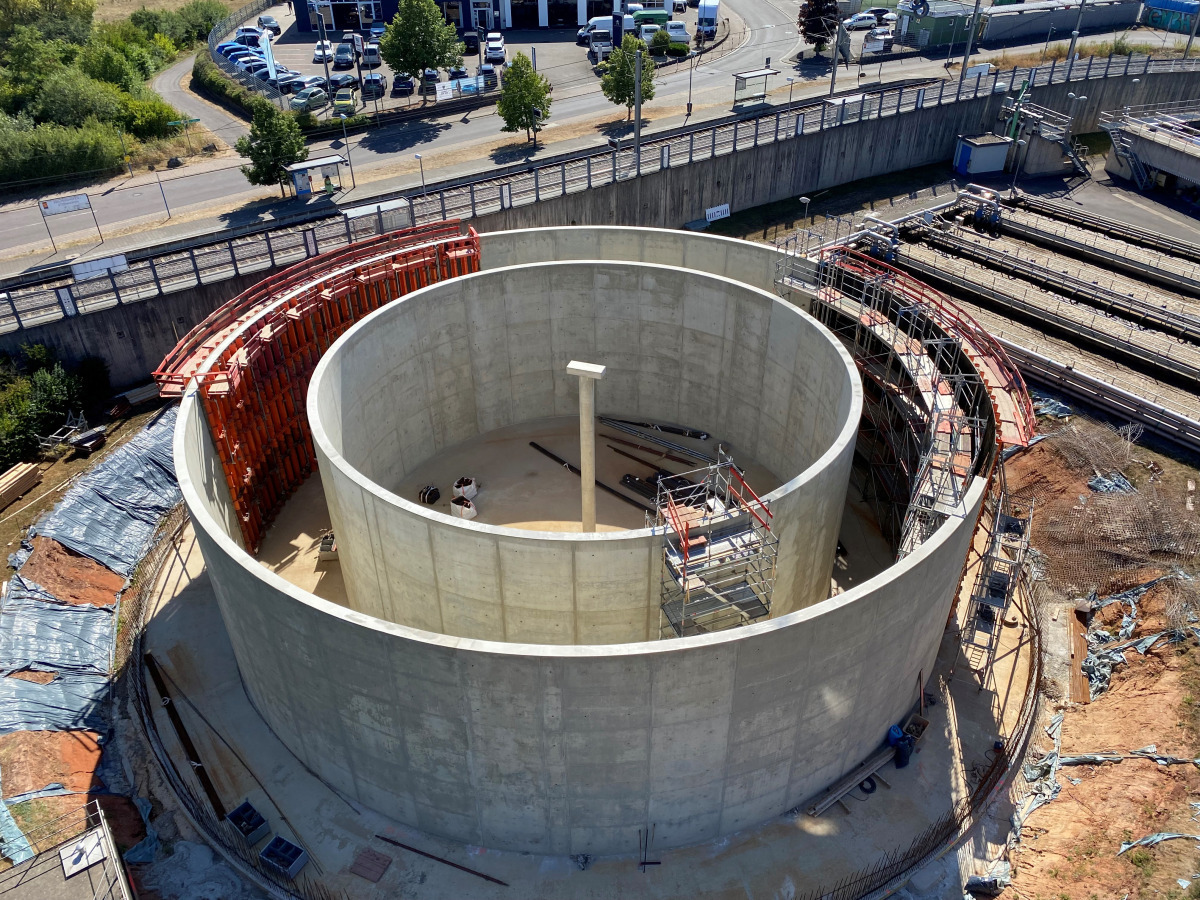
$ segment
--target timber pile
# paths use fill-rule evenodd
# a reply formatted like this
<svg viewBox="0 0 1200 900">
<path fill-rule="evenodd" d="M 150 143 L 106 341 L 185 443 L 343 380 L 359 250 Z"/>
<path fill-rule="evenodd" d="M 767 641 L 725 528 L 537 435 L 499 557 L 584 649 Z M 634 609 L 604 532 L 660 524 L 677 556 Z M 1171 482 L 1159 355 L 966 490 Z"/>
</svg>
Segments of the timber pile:
<svg viewBox="0 0 1200 900">
<path fill-rule="evenodd" d="M 15 466 L 0 476 L 0 509 L 4 508 L 42 481 L 42 473 L 37 463 L 23 463 Z"/>
</svg>

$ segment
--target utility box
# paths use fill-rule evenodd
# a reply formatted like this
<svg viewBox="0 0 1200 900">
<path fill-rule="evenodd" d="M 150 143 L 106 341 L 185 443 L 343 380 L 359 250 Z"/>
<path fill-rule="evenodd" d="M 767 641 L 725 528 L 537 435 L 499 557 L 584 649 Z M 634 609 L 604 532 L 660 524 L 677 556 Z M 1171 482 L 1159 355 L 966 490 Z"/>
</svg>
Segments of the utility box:
<svg viewBox="0 0 1200 900">
<path fill-rule="evenodd" d="M 989 134 L 971 137 L 959 135 L 954 160 L 954 170 L 961 175 L 970 175 L 999 172 L 1004 170 L 1012 142 L 1012 138 Z"/>
<path fill-rule="evenodd" d="M 259 854 L 261 860 L 268 868 L 293 881 L 309 860 L 307 852 L 303 849 L 280 836 L 275 836 Z"/>
<path fill-rule="evenodd" d="M 268 834 L 270 830 L 267 820 L 247 801 L 226 815 L 226 819 L 235 827 L 248 846 L 253 846 Z"/>
</svg>

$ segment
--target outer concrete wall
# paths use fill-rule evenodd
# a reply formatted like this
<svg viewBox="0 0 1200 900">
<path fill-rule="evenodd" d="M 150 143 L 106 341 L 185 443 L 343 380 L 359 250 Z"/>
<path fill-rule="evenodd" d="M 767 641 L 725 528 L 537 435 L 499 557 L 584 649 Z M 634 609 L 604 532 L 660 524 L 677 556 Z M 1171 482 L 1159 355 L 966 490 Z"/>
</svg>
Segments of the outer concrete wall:
<svg viewBox="0 0 1200 900">
<path fill-rule="evenodd" d="M 577 261 L 518 266 L 469 276 L 414 292 L 366 318 L 328 350 L 312 379 L 309 415 L 351 608 L 401 624 L 454 635 L 532 643 L 615 643 L 650 639 L 658 627 L 661 536 L 648 529 L 587 535 L 534 532 L 455 520 L 391 493 L 409 472 L 445 448 L 497 428 L 578 411 L 577 381 L 564 370 L 572 358 L 608 366 L 596 390 L 597 413 L 684 423 L 709 431 L 736 456 L 743 451 L 786 482 L 769 496 L 780 543 L 772 613 L 783 614 L 825 599 L 862 403 L 857 371 L 843 347 L 816 320 L 762 290 L 699 272 L 627 262 Z"/>
<path fill-rule="evenodd" d="M 301 591 L 245 555 L 221 526 L 221 499 L 209 494 L 210 448 L 187 436 L 204 427 L 193 395 L 184 399 L 175 451 L 181 482 L 248 695 L 280 739 L 317 775 L 357 801 L 416 828 L 472 844 L 542 853 L 633 854 L 639 828 L 656 827 L 656 846 L 669 847 L 708 840 L 767 820 L 806 800 L 859 763 L 916 700 L 918 679 L 931 670 L 983 492 L 980 482 L 969 492 L 967 517 L 949 522 L 917 553 L 851 592 L 766 623 L 700 638 L 603 647 L 556 647 L 469 640 L 416 631 L 342 608 Z"/>
<path fill-rule="evenodd" d="M 857 765 L 916 701 L 919 681 L 930 674 L 985 487 L 978 480 L 967 494 L 967 516 L 949 521 L 917 552 L 846 594 L 762 624 L 699 638 L 597 647 L 505 644 L 422 632 L 339 607 L 299 590 L 246 555 L 231 536 L 223 481 L 209 477 L 216 467 L 194 393 L 183 400 L 175 448 L 177 470 L 247 691 L 259 712 L 288 747 L 320 777 L 365 805 L 430 833 L 475 844 L 542 853 L 636 853 L 638 828 L 656 826 L 656 846 L 668 847 L 708 840 L 767 820 L 802 802 Z"/>
</svg>

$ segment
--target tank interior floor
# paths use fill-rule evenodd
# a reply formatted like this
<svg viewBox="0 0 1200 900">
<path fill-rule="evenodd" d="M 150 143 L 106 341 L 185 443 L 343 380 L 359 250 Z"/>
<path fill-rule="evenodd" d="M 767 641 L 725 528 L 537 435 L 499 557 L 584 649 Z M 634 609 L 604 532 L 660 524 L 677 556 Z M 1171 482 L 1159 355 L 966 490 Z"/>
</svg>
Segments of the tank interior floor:
<svg viewBox="0 0 1200 900">
<path fill-rule="evenodd" d="M 529 445 L 533 441 L 578 468 L 580 460 L 578 417 L 568 416 L 541 419 L 491 431 L 449 448 L 411 472 L 398 486 L 387 486 L 402 497 L 417 503 L 420 490 L 427 485 L 437 485 L 442 497 L 429 508 L 449 516 L 453 484 L 460 476 L 473 476 L 481 488 L 474 501 L 479 523 L 540 531 L 579 532 L 581 515 L 580 478 Z M 596 496 L 597 531 L 614 531 L 647 527 L 646 512 L 638 505 L 653 508 L 654 502 L 619 484 L 626 473 L 644 479 L 655 472 L 650 466 L 628 459 L 612 448 L 647 460 L 676 475 L 705 465 L 694 460 L 683 464 L 659 456 L 664 452 L 682 459 L 686 457 L 598 423 L 596 443 L 596 478 L 635 503 L 626 502 L 597 487 Z M 725 445 L 744 472 L 748 483 L 761 497 L 782 483 L 773 473 Z M 663 438 L 714 457 L 720 436 L 703 441 L 663 433 Z M 642 451 L 620 443 L 616 439 L 631 441 L 651 449 Z"/>
</svg>

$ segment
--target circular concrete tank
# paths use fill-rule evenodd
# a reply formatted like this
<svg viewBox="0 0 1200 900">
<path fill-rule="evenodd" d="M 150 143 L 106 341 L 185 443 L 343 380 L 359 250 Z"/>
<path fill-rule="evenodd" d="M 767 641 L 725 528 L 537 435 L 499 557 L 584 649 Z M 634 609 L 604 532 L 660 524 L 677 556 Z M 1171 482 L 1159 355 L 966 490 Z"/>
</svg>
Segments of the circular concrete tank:
<svg viewBox="0 0 1200 900">
<path fill-rule="evenodd" d="M 777 616 L 825 599 L 847 484 L 844 448 L 851 442 L 858 416 L 856 369 L 842 346 L 814 320 L 774 295 L 714 275 L 640 263 L 571 261 L 499 269 L 444 282 L 403 297 L 359 322 L 325 353 L 309 388 L 309 418 L 351 608 L 395 623 L 457 636 L 527 643 L 590 644 L 647 640 L 658 635 L 663 537 L 651 528 L 589 534 L 538 532 L 451 518 L 391 491 L 408 473 L 462 441 L 519 423 L 578 412 L 578 381 L 565 370 L 573 358 L 608 367 L 595 389 L 597 414 L 684 424 L 712 433 L 738 460 L 742 454 L 761 463 L 783 483 L 767 495 L 779 544 L 772 614 Z"/>
<path fill-rule="evenodd" d="M 977 478 L 964 498 L 964 517 L 950 519 L 904 559 L 845 593 L 825 599 L 862 402 L 862 388 L 849 356 L 821 325 L 768 292 L 775 262 L 771 249 L 683 232 L 580 227 L 485 235 L 484 253 L 509 265 L 411 293 L 358 323 L 323 360 L 308 395 L 311 425 L 351 592 L 351 609 L 308 594 L 246 553 L 203 408 L 194 388 L 183 397 L 174 453 L 181 485 L 248 696 L 277 736 L 319 777 L 354 800 L 418 829 L 469 844 L 546 854 L 634 854 L 640 831 L 654 827 L 656 848 L 710 840 L 761 823 L 803 802 L 857 765 L 913 705 L 934 661 L 985 488 Z M 404 468 L 454 442 L 514 422 L 576 411 L 565 365 L 573 355 L 614 367 L 613 394 L 598 393 L 598 406 L 731 434 L 784 482 L 770 497 L 780 526 L 780 570 L 771 619 L 717 633 L 669 640 L 624 638 L 636 611 L 655 614 L 646 593 L 661 538 L 639 530 L 588 535 L 520 531 L 438 517 L 385 489 Z M 602 343 L 604 314 L 654 326 L 660 348 L 676 335 L 679 353 L 643 353 L 635 331 Z M 709 341 L 721 368 L 690 378 L 689 341 Z M 466 553 L 492 560 L 460 580 L 443 568 Z M 425 414 L 438 426 L 417 438 L 400 426 Z M 554 631 L 533 629 L 521 619 L 561 622 Z M 548 339 L 535 366 L 523 351 Z M 576 262 L 536 266 L 557 254 Z M 722 378 L 738 387 L 722 399 Z"/>
</svg>

